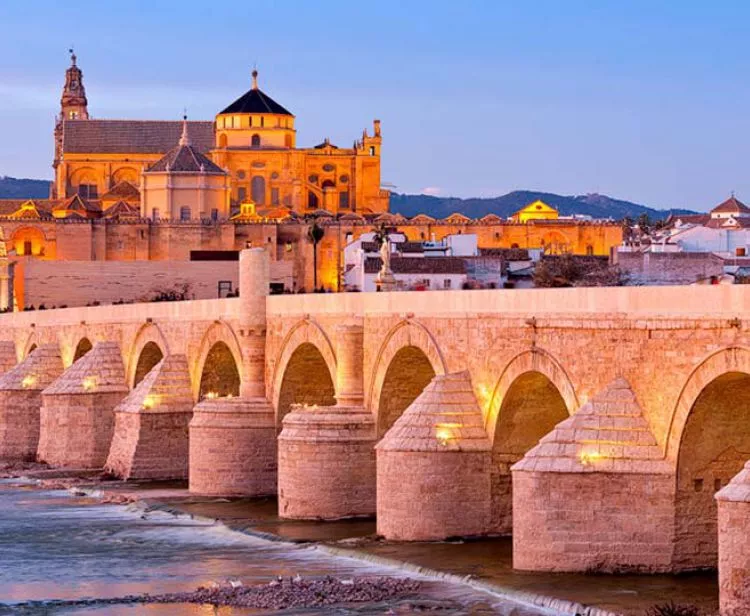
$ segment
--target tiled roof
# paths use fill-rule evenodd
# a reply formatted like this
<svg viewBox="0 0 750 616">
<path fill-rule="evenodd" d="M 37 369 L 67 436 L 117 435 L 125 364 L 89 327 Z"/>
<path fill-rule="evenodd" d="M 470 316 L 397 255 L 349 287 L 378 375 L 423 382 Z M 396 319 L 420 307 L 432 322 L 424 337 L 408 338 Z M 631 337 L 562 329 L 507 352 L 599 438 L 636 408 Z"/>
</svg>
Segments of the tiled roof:
<svg viewBox="0 0 750 616">
<path fill-rule="evenodd" d="M 525 261 L 530 259 L 529 254 L 527 249 L 515 248 L 479 248 L 479 254 L 484 257 L 501 257 L 508 261 Z"/>
<path fill-rule="evenodd" d="M 56 200 L 42 199 L 37 200 L 21 199 L 8 199 L 6 200 L 0 200 L 0 217 L 10 217 L 24 219 L 42 219 L 51 218 L 51 210 L 61 202 Z M 29 207 L 22 209 L 25 204 L 29 204 Z"/>
<path fill-rule="evenodd" d="M 138 153 L 161 154 L 173 148 L 180 138 L 182 131 L 182 121 L 110 120 L 65 120 L 63 124 L 63 153 Z M 207 152 L 214 147 L 214 123 L 207 121 L 192 121 L 188 123 L 192 142 L 197 150 Z"/>
<path fill-rule="evenodd" d="M 293 114 L 257 88 L 253 88 L 244 94 L 219 113 L 222 114 L 249 114 L 253 113 L 262 114 L 275 114 L 292 116 Z"/>
<path fill-rule="evenodd" d="M 407 242 L 400 242 L 395 244 L 397 251 L 403 253 L 423 253 L 424 249 L 423 244 L 420 242 L 405 241 Z"/>
<path fill-rule="evenodd" d="M 750 214 L 750 209 L 744 204 L 733 196 L 732 196 L 711 210 L 711 213 L 741 213 Z"/>
<path fill-rule="evenodd" d="M 139 189 L 128 181 L 123 180 L 114 186 L 101 197 L 102 200 L 122 199 L 139 200 L 140 198 L 140 193 Z"/>
<path fill-rule="evenodd" d="M 162 158 L 147 169 L 147 173 L 159 172 L 197 173 L 218 174 L 225 174 L 226 172 L 191 145 L 178 145 L 165 154 Z"/>
<path fill-rule="evenodd" d="M 743 217 L 738 217 L 736 218 L 732 217 L 730 218 L 715 218 L 709 220 L 702 225 L 711 228 L 727 228 L 729 229 L 750 228 L 750 219 Z"/>
<path fill-rule="evenodd" d="M 118 201 L 103 212 L 103 216 L 106 218 L 136 218 L 140 217 L 140 207 L 136 205 L 128 203 L 124 201 Z"/>
<path fill-rule="evenodd" d="M 391 258 L 391 269 L 394 274 L 466 274 L 466 265 L 463 259 L 459 257 L 397 257 L 395 256 Z M 382 260 L 378 257 L 367 257 L 365 260 L 365 273 L 370 274 L 374 274 L 379 272 L 382 266 Z"/>
</svg>

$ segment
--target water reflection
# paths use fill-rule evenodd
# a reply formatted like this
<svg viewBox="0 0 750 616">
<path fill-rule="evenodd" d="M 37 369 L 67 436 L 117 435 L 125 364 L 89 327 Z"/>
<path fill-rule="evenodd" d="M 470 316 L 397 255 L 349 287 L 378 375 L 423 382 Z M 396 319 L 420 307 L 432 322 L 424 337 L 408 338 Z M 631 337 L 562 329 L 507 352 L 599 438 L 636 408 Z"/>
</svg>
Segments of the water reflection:
<svg viewBox="0 0 750 616">
<path fill-rule="evenodd" d="M 143 614 L 158 616 L 175 614 L 235 616 L 262 612 L 257 610 L 180 605 L 67 606 L 37 605 L 21 610 L 17 604 L 30 601 L 71 600 L 114 597 L 146 593 L 156 594 L 192 590 L 199 586 L 238 577 L 246 584 L 265 583 L 279 575 L 286 576 L 351 576 L 404 575 L 395 570 L 327 555 L 308 547 L 269 542 L 232 531 L 223 526 L 157 511 L 148 513 L 131 506 L 93 504 L 89 499 L 73 498 L 65 491 L 39 491 L 9 486 L 6 482 L 0 486 L 0 600 L 6 606 L 0 613 L 30 614 L 105 614 L 113 616 Z M 411 613 L 410 605 L 415 602 L 439 603 L 444 609 L 441 613 L 530 615 L 536 612 L 517 609 L 480 592 L 452 584 L 427 582 L 419 597 L 393 603 L 355 607 L 324 612 L 330 614 L 382 614 L 392 608 L 394 613 Z M 321 610 L 286 610 L 282 614 L 316 614 Z"/>
</svg>

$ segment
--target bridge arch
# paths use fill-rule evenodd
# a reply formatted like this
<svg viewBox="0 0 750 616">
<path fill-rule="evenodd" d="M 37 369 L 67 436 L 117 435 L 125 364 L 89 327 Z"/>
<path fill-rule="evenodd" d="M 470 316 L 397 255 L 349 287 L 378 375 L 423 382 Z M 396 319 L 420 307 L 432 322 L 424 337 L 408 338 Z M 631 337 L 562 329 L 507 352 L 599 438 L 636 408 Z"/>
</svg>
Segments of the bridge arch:
<svg viewBox="0 0 750 616">
<path fill-rule="evenodd" d="M 167 340 L 159 326 L 148 321 L 140 327 L 131 346 L 127 364 L 128 368 L 127 375 L 129 388 L 134 388 L 153 367 L 164 357 L 169 354 L 169 347 Z"/>
<path fill-rule="evenodd" d="M 273 380 L 272 402 L 276 413 L 277 426 L 281 427 L 281 422 L 291 405 L 297 403 L 317 404 L 321 406 L 329 406 L 335 404 L 335 382 L 337 370 L 337 362 L 334 348 L 328 336 L 319 324 L 311 319 L 304 319 L 293 326 L 282 342 L 281 351 L 275 364 Z"/>
<path fill-rule="evenodd" d="M 409 405 L 416 398 L 435 375 L 447 373 L 447 366 L 443 355 L 434 337 L 425 326 L 412 320 L 403 320 L 388 332 L 376 356 L 369 392 L 369 407 L 375 416 L 378 429 L 378 437 L 382 436 Z"/>
<path fill-rule="evenodd" d="M 488 435 L 492 443 L 491 493 L 492 503 L 492 532 L 508 535 L 512 529 L 512 480 L 510 467 L 519 460 L 559 423 L 565 419 L 578 408 L 578 401 L 572 383 L 562 366 L 549 354 L 539 349 L 519 353 L 508 363 L 498 379 L 490 399 L 486 420 Z"/>
<path fill-rule="evenodd" d="M 22 348 L 22 354 L 21 361 L 25 360 L 30 354 L 34 350 L 38 347 L 39 343 L 39 338 L 36 331 L 32 330 L 28 335 L 24 344 Z"/>
<path fill-rule="evenodd" d="M 243 357 L 239 341 L 234 331 L 229 324 L 222 320 L 217 320 L 209 327 L 200 343 L 199 352 L 191 381 L 193 385 L 193 398 L 198 401 L 209 392 L 213 392 L 223 396 L 230 395 L 239 395 L 242 377 Z"/>
<path fill-rule="evenodd" d="M 71 363 L 74 363 L 83 357 L 87 353 L 92 350 L 93 344 L 87 336 L 83 336 L 78 342 L 73 352 L 72 361 Z"/>
<path fill-rule="evenodd" d="M 750 457 L 750 350 L 740 347 L 730 347 L 711 354 L 693 370 L 681 392 L 674 410 L 667 445 L 667 459 L 675 463 L 675 510 L 674 527 L 675 539 L 673 567 L 678 571 L 716 567 L 718 558 L 717 513 L 714 495 L 739 472 Z"/>
<path fill-rule="evenodd" d="M 510 360 L 501 373 L 492 391 L 489 401 L 485 423 L 490 440 L 494 443 L 498 425 L 501 419 L 501 410 L 514 384 L 523 376 L 529 374 L 539 374 L 555 387 L 565 405 L 568 415 L 573 414 L 579 408 L 579 402 L 574 387 L 568 374 L 559 362 L 549 353 L 541 349 L 536 348 L 519 353 Z"/>
</svg>

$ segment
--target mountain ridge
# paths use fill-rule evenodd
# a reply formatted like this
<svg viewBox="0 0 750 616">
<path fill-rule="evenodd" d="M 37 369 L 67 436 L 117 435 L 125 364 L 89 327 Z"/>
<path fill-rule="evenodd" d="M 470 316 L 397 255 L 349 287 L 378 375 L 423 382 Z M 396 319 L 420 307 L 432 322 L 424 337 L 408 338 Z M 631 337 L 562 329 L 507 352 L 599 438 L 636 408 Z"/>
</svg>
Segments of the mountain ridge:
<svg viewBox="0 0 750 616">
<path fill-rule="evenodd" d="M 694 214 L 698 212 L 682 208 L 664 210 L 595 193 L 586 195 L 568 196 L 539 191 L 523 190 L 516 190 L 501 196 L 489 198 L 471 198 L 439 197 L 428 195 L 408 195 L 396 193 L 391 194 L 390 211 L 410 217 L 422 212 L 436 218 L 444 218 L 457 211 L 472 218 L 480 218 L 491 213 L 506 218 L 526 205 L 538 199 L 557 209 L 562 216 L 587 215 L 596 218 L 611 218 L 617 220 L 627 217 L 634 219 L 643 214 L 654 220 L 665 219 L 671 214 Z"/>
<path fill-rule="evenodd" d="M 390 211 L 410 217 L 423 213 L 436 218 L 444 218 L 457 211 L 472 218 L 480 218 L 492 212 L 505 219 L 529 203 L 539 199 L 556 208 L 562 216 L 587 215 L 596 218 L 611 218 L 617 220 L 627 217 L 634 219 L 643 214 L 654 220 L 664 219 L 671 214 L 692 214 L 697 212 L 680 208 L 664 210 L 595 193 L 575 196 L 566 196 L 548 192 L 525 190 L 516 190 L 501 196 L 489 198 L 470 198 L 440 197 L 422 194 L 411 195 L 392 192 L 390 200 Z M 49 197 L 50 181 L 26 178 L 16 178 L 8 176 L 0 176 L 0 199 L 44 199 Z"/>
</svg>

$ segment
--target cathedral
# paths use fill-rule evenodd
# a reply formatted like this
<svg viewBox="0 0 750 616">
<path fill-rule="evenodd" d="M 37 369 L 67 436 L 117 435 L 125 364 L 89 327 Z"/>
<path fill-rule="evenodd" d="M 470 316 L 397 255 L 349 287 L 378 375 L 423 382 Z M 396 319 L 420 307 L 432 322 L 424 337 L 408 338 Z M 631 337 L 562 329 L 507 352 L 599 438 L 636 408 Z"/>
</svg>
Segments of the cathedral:
<svg viewBox="0 0 750 616">
<path fill-rule="evenodd" d="M 67 70 L 55 132 L 54 178 L 50 198 L 56 201 L 79 197 L 77 216 L 100 217 L 131 215 L 150 220 L 227 220 L 234 216 L 253 215 L 275 220 L 324 210 L 332 214 L 358 213 L 362 215 L 383 213 L 388 210 L 388 192 L 380 189 L 380 153 L 382 140 L 379 120 L 374 121 L 372 136 L 367 131 L 349 148 L 338 147 L 327 139 L 312 148 L 297 148 L 294 115 L 259 88 L 257 70 L 253 70 L 251 88 L 217 114 L 213 121 L 95 120 L 89 114 L 82 70 L 78 67 L 75 54 L 71 54 L 71 65 Z M 56 208 L 55 217 L 66 217 L 71 208 Z"/>
</svg>

